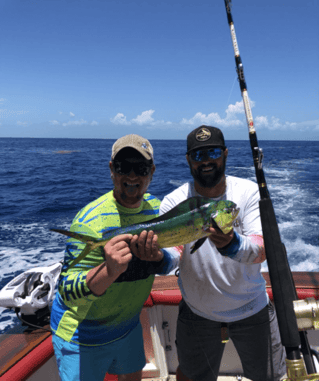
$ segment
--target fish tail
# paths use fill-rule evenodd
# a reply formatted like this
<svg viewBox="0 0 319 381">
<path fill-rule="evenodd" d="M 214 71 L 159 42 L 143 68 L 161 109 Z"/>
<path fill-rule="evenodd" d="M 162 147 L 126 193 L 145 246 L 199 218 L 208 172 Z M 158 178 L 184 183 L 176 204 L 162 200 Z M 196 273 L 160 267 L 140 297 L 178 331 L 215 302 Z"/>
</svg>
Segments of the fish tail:
<svg viewBox="0 0 319 381">
<path fill-rule="evenodd" d="M 50 229 L 50 230 L 67 236 L 71 238 L 76 239 L 82 242 L 86 243 L 86 245 L 83 250 L 71 263 L 67 269 L 68 270 L 73 267 L 77 265 L 80 261 L 86 257 L 88 253 L 89 253 L 97 247 L 101 245 L 98 239 L 98 238 L 83 234 L 65 230 L 61 229 Z"/>
<path fill-rule="evenodd" d="M 97 242 L 98 239 L 94 237 L 87 235 L 70 231 L 65 230 L 61 229 L 50 229 L 50 230 L 67 236 L 71 238 L 77 239 L 82 242 Z"/>
<path fill-rule="evenodd" d="M 83 259 L 93 250 L 97 247 L 99 246 L 99 244 L 95 242 L 87 242 L 86 246 L 85 247 L 78 257 L 75 258 L 71 263 L 67 270 L 74 267 L 75 266 Z"/>
</svg>

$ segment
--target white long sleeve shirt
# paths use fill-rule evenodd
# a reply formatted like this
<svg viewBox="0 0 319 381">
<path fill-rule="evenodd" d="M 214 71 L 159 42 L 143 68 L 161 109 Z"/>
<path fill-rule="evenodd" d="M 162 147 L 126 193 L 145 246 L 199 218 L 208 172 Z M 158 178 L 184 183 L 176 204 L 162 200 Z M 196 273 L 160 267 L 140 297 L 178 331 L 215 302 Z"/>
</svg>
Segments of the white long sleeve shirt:
<svg viewBox="0 0 319 381">
<path fill-rule="evenodd" d="M 234 224 L 234 230 L 239 238 L 236 253 L 230 256 L 223 256 L 209 238 L 204 243 L 194 254 L 190 254 L 190 248 L 194 242 L 185 245 L 183 254 L 180 263 L 180 270 L 178 282 L 183 298 L 194 313 L 208 319 L 223 322 L 231 322 L 243 319 L 253 315 L 265 307 L 268 302 L 264 279 L 260 271 L 261 265 L 254 262 L 257 257 L 257 253 L 260 248 L 254 241 L 253 236 L 262 236 L 262 232 L 259 211 L 259 193 L 257 184 L 251 181 L 231 176 L 226 176 L 226 192 L 219 197 L 211 200 L 230 200 L 236 203 L 240 209 L 239 214 Z M 193 196 L 200 196 L 195 190 L 193 181 L 183 185 L 165 197 L 160 205 L 160 215 L 168 211 L 181 202 Z"/>
</svg>

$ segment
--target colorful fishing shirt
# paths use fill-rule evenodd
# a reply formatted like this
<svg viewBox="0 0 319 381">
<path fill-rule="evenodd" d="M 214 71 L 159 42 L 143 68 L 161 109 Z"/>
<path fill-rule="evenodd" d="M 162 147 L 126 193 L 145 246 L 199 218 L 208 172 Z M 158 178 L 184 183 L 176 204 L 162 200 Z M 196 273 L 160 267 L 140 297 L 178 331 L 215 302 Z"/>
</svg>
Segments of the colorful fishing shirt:
<svg viewBox="0 0 319 381">
<path fill-rule="evenodd" d="M 89 346 L 94 346 L 106 344 L 124 337 L 138 324 L 140 312 L 151 290 L 155 274 L 169 273 L 178 263 L 171 250 L 163 250 L 164 254 L 163 260 L 159 262 L 153 262 L 143 261 L 134 256 L 125 272 L 121 274 L 113 284 L 107 288 L 106 292 L 100 296 L 95 296 L 87 286 L 86 277 L 89 271 L 105 261 L 103 247 L 98 248 L 89 253 L 83 260 L 68 271 L 67 269 L 71 261 L 81 253 L 86 244 L 74 239 L 68 239 L 66 246 L 64 263 L 59 282 L 58 291 L 52 307 L 51 318 L 51 328 L 55 334 L 67 341 Z M 140 207 L 132 209 L 124 207 L 115 201 L 112 190 L 88 205 L 78 213 L 72 223 L 71 230 L 76 232 L 90 235 L 99 238 L 106 232 L 110 230 L 150 220 L 158 216 L 160 200 L 146 193 Z"/>
</svg>

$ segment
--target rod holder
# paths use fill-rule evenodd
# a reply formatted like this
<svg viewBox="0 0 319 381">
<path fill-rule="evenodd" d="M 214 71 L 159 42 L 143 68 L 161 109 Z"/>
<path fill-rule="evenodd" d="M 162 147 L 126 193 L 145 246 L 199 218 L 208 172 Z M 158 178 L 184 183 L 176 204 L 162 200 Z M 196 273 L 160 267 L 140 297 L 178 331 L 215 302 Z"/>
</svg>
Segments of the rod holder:
<svg viewBox="0 0 319 381">
<path fill-rule="evenodd" d="M 316 330 L 319 329 L 319 302 L 313 298 L 307 298 L 303 300 L 299 300 L 293 301 L 295 314 L 296 314 L 298 329 L 301 330 L 308 330 L 312 329 Z"/>
<path fill-rule="evenodd" d="M 286 359 L 287 373 L 288 378 L 287 378 L 282 381 L 318 381 L 319 379 L 319 375 L 318 373 L 309 375 L 307 375 L 306 367 L 305 366 L 303 358 L 296 360 L 290 360 Z"/>
</svg>

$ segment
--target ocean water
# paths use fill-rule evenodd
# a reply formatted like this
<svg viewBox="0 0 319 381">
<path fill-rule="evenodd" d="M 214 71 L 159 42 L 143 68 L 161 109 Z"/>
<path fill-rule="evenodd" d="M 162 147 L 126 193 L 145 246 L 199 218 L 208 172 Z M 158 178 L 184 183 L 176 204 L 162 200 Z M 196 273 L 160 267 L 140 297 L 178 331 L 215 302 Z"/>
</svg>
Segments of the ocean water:
<svg viewBox="0 0 319 381">
<path fill-rule="evenodd" d="M 108 164 L 113 140 L 105 139 L 38 139 L 0 138 L 0 289 L 12 279 L 26 269 L 53 264 L 63 259 L 65 240 L 63 236 L 49 231 L 53 226 L 68 229 L 75 214 L 86 204 L 112 189 Z M 259 145 L 264 151 L 264 170 L 268 187 L 275 210 L 282 240 L 286 247 L 292 271 L 319 271 L 319 141 L 259 141 Z M 161 199 L 168 193 L 192 178 L 185 159 L 186 143 L 181 140 L 153 140 L 156 169 L 149 192 Z M 227 166 L 227 174 L 255 180 L 255 174 L 249 141 L 230 141 L 226 141 L 229 151 Z M 14 313 L 0 308 L 0 334 L 19 322 Z M 267 264 L 263 263 L 262 269 L 267 272 Z"/>
</svg>

